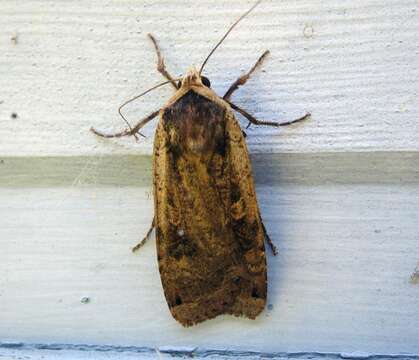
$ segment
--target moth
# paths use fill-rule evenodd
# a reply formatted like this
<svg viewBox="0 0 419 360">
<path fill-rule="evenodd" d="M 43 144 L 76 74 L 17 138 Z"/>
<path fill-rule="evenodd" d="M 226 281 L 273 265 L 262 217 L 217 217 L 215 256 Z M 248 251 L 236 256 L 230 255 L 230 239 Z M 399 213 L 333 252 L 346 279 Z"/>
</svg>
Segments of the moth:
<svg viewBox="0 0 419 360">
<path fill-rule="evenodd" d="M 231 101 L 232 94 L 248 80 L 253 73 L 262 63 L 270 52 L 266 50 L 250 70 L 236 80 L 222 97 L 216 94 L 211 88 L 210 80 L 202 74 L 205 64 L 235 26 L 262 1 L 258 1 L 232 25 L 206 58 L 199 71 L 193 66 L 180 78 L 173 78 L 167 70 L 159 47 L 154 37 L 148 34 L 157 54 L 157 70 L 168 80 L 146 91 L 121 105 L 118 111 L 129 127 L 119 133 L 107 134 L 92 128 L 94 134 L 106 138 L 141 135 L 140 129 L 158 115 L 159 120 L 154 139 L 153 168 L 154 219 L 146 236 L 132 251 L 138 250 L 150 236 L 151 232 L 155 228 L 159 269 L 165 297 L 172 316 L 184 326 L 190 326 L 223 314 L 229 314 L 255 319 L 265 308 L 267 296 L 267 266 L 265 250 L 265 240 L 275 256 L 277 251 L 268 235 L 260 214 L 244 132 L 235 116 L 235 111 L 246 118 L 250 124 L 274 126 L 285 126 L 307 119 L 309 113 L 296 120 L 280 123 L 259 120 Z M 122 107 L 152 90 L 170 83 L 176 92 L 161 109 L 155 111 L 131 127 L 121 112 Z"/>
</svg>

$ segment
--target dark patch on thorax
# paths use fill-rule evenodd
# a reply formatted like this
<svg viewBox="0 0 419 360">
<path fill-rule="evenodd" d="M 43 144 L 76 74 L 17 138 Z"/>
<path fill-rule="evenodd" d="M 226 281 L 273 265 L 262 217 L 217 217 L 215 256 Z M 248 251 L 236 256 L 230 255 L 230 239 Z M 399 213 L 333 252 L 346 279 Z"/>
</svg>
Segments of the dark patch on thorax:
<svg viewBox="0 0 419 360">
<path fill-rule="evenodd" d="M 169 150 L 176 156 L 198 155 L 203 156 L 217 153 L 224 156 L 225 150 L 225 109 L 219 105 L 213 102 L 191 90 L 172 105 L 165 109 L 163 116 L 164 127 L 168 135 L 169 144 Z"/>
</svg>

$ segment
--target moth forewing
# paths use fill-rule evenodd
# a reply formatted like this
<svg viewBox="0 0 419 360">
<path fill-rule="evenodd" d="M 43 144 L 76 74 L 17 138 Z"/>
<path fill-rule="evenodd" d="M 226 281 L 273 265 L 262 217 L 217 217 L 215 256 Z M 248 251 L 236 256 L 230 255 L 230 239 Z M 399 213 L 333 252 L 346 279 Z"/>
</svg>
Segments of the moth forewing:
<svg viewBox="0 0 419 360">
<path fill-rule="evenodd" d="M 230 314 L 255 318 L 265 307 L 267 287 L 264 233 L 257 203 L 250 162 L 243 134 L 230 106 L 210 89 L 197 82 L 186 80 L 162 112 L 156 133 L 153 157 L 156 238 L 160 274 L 167 302 L 172 315 L 186 327 L 223 314 Z"/>
</svg>

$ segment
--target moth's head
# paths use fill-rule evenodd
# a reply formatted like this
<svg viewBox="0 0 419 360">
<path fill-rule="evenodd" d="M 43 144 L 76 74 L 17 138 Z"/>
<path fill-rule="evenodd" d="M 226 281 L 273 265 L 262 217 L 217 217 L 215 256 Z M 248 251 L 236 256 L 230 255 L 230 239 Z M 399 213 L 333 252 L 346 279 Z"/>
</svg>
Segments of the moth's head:
<svg viewBox="0 0 419 360">
<path fill-rule="evenodd" d="M 203 76 L 200 75 L 198 70 L 194 67 L 191 67 L 187 72 L 180 82 L 180 87 L 200 86 L 204 86 L 210 88 L 211 84 L 209 79 L 207 77 Z"/>
</svg>

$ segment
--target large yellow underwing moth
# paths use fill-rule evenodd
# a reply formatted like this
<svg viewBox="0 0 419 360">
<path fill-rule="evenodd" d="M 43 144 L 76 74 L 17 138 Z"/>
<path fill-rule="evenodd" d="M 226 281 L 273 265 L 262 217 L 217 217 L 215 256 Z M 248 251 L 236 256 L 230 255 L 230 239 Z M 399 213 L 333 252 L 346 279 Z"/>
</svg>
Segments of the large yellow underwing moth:
<svg viewBox="0 0 419 360">
<path fill-rule="evenodd" d="M 267 271 L 264 241 L 268 243 L 275 255 L 277 251 L 266 231 L 258 207 L 249 156 L 243 132 L 234 114 L 236 110 L 251 123 L 259 125 L 285 126 L 307 118 L 309 114 L 295 120 L 282 123 L 260 121 L 230 101 L 231 96 L 250 76 L 269 54 L 268 50 L 263 54 L 249 72 L 239 77 L 221 98 L 211 89 L 209 79 L 201 74 L 209 58 L 236 25 L 261 2 L 259 1 L 236 21 L 209 54 L 199 70 L 191 67 L 185 75 L 178 79 L 173 78 L 166 69 L 160 50 L 154 37 L 149 35 L 158 56 L 158 71 L 166 77 L 167 81 L 152 88 L 121 105 L 119 112 L 128 125 L 128 129 L 114 134 L 105 134 L 92 128 L 95 134 L 104 137 L 136 136 L 144 125 L 159 115 L 159 122 L 155 133 L 153 157 L 154 218 L 151 227 L 146 236 L 133 250 L 140 248 L 155 227 L 159 270 L 166 300 L 173 317 L 184 326 L 190 326 L 225 313 L 254 319 L 265 308 L 267 295 Z M 120 111 L 123 106 L 150 91 L 165 84 L 171 84 L 176 92 L 163 107 L 131 127 Z"/>
</svg>

